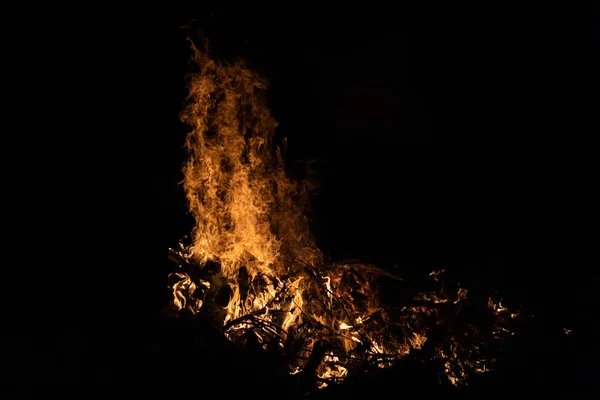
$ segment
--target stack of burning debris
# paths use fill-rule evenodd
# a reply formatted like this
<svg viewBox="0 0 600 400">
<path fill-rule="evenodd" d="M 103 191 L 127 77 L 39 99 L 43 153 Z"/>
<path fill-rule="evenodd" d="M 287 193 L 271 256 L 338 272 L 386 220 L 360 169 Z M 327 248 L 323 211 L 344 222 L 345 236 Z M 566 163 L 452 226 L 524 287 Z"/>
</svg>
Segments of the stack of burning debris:
<svg viewBox="0 0 600 400">
<path fill-rule="evenodd" d="M 411 301 L 400 304 L 377 304 L 376 285 L 385 279 L 388 287 L 395 283 L 398 290 L 411 291 L 404 280 L 372 266 L 354 262 L 338 262 L 316 267 L 308 265 L 292 276 L 257 276 L 250 280 L 242 267 L 238 281 L 230 282 L 222 276 L 219 264 L 210 262 L 203 266 L 185 261 L 181 251 L 170 249 L 170 258 L 177 263 L 176 271 L 169 275 L 169 288 L 172 295 L 166 314 L 176 319 L 197 320 L 214 327 L 235 348 L 275 354 L 273 375 L 295 375 L 309 387 L 324 388 L 333 384 L 359 379 L 370 371 L 406 367 L 428 368 L 436 374 L 438 383 L 459 387 L 468 384 L 472 375 L 493 370 L 498 348 L 516 321 L 517 314 L 511 313 L 491 297 L 486 305 L 474 304 L 467 299 L 467 290 L 458 286 L 453 290 L 444 285 L 442 270 L 431 273 L 431 279 L 438 288 L 434 291 L 413 293 Z M 242 309 L 233 319 L 226 311 L 235 296 L 239 296 Z M 253 308 L 246 308 L 248 304 L 257 304 L 257 297 L 261 303 Z"/>
</svg>

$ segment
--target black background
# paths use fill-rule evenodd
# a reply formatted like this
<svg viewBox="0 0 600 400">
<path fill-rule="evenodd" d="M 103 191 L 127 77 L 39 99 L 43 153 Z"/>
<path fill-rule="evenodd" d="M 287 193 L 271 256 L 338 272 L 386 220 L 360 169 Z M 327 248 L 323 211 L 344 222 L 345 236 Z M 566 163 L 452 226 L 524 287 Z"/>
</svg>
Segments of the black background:
<svg viewBox="0 0 600 400">
<path fill-rule="evenodd" d="M 172 267 L 165 254 L 191 227 L 180 182 L 186 129 L 177 119 L 186 93 L 184 76 L 189 70 L 189 47 L 186 37 L 208 37 L 214 55 L 227 61 L 241 56 L 270 82 L 269 103 L 279 124 L 278 134 L 290 138 L 286 161 L 291 174 L 303 174 L 311 164 L 311 178 L 318 183 L 313 194 L 312 228 L 320 248 L 333 259 L 359 258 L 408 277 L 443 267 L 475 291 L 500 291 L 510 304 L 532 310 L 547 326 L 575 328 L 580 354 L 592 352 L 585 328 L 592 325 L 594 257 L 590 256 L 592 237 L 593 152 L 590 144 L 596 132 L 594 56 L 598 48 L 598 31 L 593 12 L 574 0 L 554 8 L 475 4 L 408 7 L 330 6 L 213 6 L 188 3 L 135 7 L 45 5 L 23 1 L 11 2 L 3 16 L 5 48 L 5 128 L 6 224 L 8 236 L 5 286 L 11 321 L 6 338 L 25 335 L 35 341 L 41 331 L 60 336 L 67 329 L 92 353 L 143 352 L 165 298 L 166 276 Z M 574 356 L 561 355 L 561 370 L 571 370 L 570 382 L 587 381 Z M 540 344 L 534 355 L 546 361 L 558 357 Z"/>
</svg>

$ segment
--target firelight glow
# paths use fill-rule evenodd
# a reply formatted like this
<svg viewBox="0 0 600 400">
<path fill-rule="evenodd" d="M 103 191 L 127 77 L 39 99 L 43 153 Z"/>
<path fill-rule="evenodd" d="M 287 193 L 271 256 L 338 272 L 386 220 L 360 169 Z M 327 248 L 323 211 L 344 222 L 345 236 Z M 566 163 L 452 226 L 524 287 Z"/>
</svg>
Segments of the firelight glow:
<svg viewBox="0 0 600 400">
<path fill-rule="evenodd" d="M 189 156 L 183 170 L 183 184 L 189 209 L 195 220 L 190 242 L 170 251 L 193 268 L 196 276 L 188 271 L 170 274 L 171 301 L 170 310 L 175 317 L 184 309 L 195 315 L 205 312 L 229 340 L 238 344 L 247 343 L 250 336 L 264 348 L 274 346 L 289 355 L 289 374 L 310 373 L 315 375 L 317 384 L 321 388 L 361 372 L 366 364 L 383 368 L 425 347 L 433 327 L 452 323 L 452 317 L 467 300 L 467 290 L 419 293 L 411 304 L 393 308 L 384 307 L 379 300 L 376 281 L 384 276 L 399 282 L 403 280 L 374 266 L 358 262 L 328 262 L 316 245 L 303 210 L 307 202 L 305 183 L 286 176 L 283 158 L 273 139 L 278 125 L 264 99 L 268 84 L 241 61 L 231 64 L 217 62 L 193 46 L 193 60 L 198 70 L 189 78 L 189 95 L 180 119 L 191 127 L 185 143 Z M 484 346 L 483 334 L 474 328 L 464 332 L 456 332 L 435 343 L 430 357 L 442 359 L 446 377 L 454 385 L 464 384 L 470 374 L 489 370 L 491 360 L 482 359 L 480 348 Z M 509 315 L 501 303 L 490 300 L 489 309 L 492 315 Z M 318 361 L 316 369 L 306 372 L 312 358 Z M 431 278 L 438 282 L 443 271 L 435 271 Z M 494 338 L 501 338 L 503 330 L 497 329 Z"/>
</svg>

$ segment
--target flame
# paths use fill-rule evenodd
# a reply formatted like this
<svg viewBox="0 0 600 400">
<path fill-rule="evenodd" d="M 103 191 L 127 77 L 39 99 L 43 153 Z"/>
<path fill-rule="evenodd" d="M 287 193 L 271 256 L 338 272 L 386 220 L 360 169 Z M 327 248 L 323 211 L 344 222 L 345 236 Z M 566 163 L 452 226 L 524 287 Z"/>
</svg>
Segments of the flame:
<svg viewBox="0 0 600 400">
<path fill-rule="evenodd" d="M 203 294 L 206 289 L 210 289 L 210 282 L 201 280 L 200 283 L 201 287 L 196 285 L 187 274 L 181 273 L 176 273 L 174 275 L 182 279 L 172 284 L 173 301 L 178 311 L 186 307 L 194 314 L 198 312 L 203 303 L 203 300 L 197 297 L 196 291 L 201 289 Z M 186 301 L 191 297 L 192 301 Z M 183 294 L 187 294 L 187 297 Z"/>
<path fill-rule="evenodd" d="M 232 64 L 219 63 L 192 45 L 194 62 L 198 69 L 189 79 L 189 95 L 180 119 L 191 127 L 185 142 L 189 157 L 183 169 L 183 184 L 190 212 L 195 220 L 189 244 L 180 243 L 179 250 L 171 250 L 171 258 L 188 269 L 170 274 L 173 314 L 187 308 L 194 316 L 205 310 L 213 321 L 221 325 L 225 336 L 233 342 L 244 342 L 250 333 L 261 344 L 275 343 L 291 356 L 290 374 L 310 373 L 317 377 L 317 386 L 321 388 L 346 378 L 366 363 L 382 368 L 388 367 L 400 358 L 431 347 L 430 357 L 444 359 L 444 370 L 449 381 L 457 385 L 466 379 L 469 371 L 482 372 L 486 367 L 466 341 L 455 337 L 475 337 L 480 334 L 475 329 L 458 333 L 451 316 L 467 302 L 467 289 L 461 288 L 436 292 L 418 293 L 413 304 L 390 310 L 380 305 L 375 281 L 383 276 L 403 281 L 373 266 L 357 262 L 326 262 L 310 233 L 303 209 L 307 200 L 305 185 L 286 176 L 281 151 L 273 142 L 277 124 L 265 102 L 266 81 L 248 69 L 242 60 Z M 429 339 L 434 326 L 453 333 L 435 341 Z M 496 314 L 503 313 L 505 308 L 490 299 L 489 308 Z M 444 269 L 429 274 L 439 283 Z"/>
</svg>

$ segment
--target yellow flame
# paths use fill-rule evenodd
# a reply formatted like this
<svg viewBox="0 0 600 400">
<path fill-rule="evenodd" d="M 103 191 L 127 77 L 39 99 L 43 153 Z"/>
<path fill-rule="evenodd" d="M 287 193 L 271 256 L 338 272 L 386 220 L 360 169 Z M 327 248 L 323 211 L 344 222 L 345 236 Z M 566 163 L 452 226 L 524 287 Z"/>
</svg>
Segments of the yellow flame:
<svg viewBox="0 0 600 400">
<path fill-rule="evenodd" d="M 172 288 L 174 305 L 180 310 L 187 307 L 192 313 L 197 313 L 203 303 L 202 299 L 198 299 L 194 298 L 194 294 L 198 287 L 187 274 L 181 273 L 177 273 L 175 274 L 183 279 L 174 284 Z M 205 281 L 201 281 L 201 285 L 208 289 L 210 286 L 210 282 Z M 188 302 L 186 298 L 191 298 L 192 300 Z M 187 294 L 187 296 L 183 294 Z"/>
</svg>

